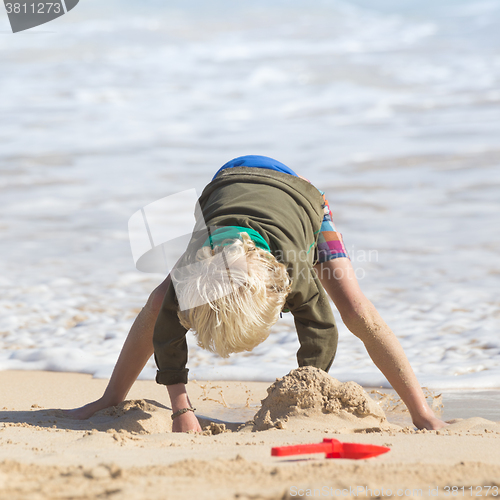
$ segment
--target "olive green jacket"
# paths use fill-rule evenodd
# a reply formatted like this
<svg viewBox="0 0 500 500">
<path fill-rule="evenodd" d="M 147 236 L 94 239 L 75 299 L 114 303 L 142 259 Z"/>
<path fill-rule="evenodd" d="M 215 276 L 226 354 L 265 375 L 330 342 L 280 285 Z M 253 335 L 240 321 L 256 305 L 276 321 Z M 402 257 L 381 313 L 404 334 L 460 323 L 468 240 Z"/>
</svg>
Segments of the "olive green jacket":
<svg viewBox="0 0 500 500">
<path fill-rule="evenodd" d="M 195 230 L 183 258 L 188 263 L 207 238 L 203 226 L 239 226 L 251 228 L 259 232 L 268 243 L 272 253 L 278 260 L 286 265 L 292 282 L 292 290 L 287 297 L 285 306 L 293 314 L 300 345 L 297 356 L 299 366 L 314 366 L 328 371 L 333 361 L 337 347 L 338 333 L 328 298 L 313 268 L 317 258 L 317 240 L 323 218 L 323 197 L 313 185 L 298 177 L 272 170 L 247 167 L 237 167 L 224 170 L 211 182 L 207 185 L 199 199 L 199 204 L 203 217 L 198 215 Z M 158 383 L 168 385 L 188 382 L 186 330 L 180 323 L 177 316 L 178 303 L 176 298 L 174 285 L 170 283 L 154 329 L 154 344 L 155 358 L 158 369 L 156 379 Z"/>
</svg>

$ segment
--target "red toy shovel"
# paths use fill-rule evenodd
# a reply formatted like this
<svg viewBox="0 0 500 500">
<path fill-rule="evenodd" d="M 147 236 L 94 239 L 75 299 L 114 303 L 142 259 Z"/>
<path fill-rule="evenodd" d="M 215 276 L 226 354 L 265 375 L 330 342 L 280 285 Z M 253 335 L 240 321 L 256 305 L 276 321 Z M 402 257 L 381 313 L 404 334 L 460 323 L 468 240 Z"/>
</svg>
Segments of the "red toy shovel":
<svg viewBox="0 0 500 500">
<path fill-rule="evenodd" d="M 329 439 L 325 438 L 322 443 L 308 444 L 277 447 L 273 447 L 271 451 L 271 456 L 283 456 L 318 453 L 326 453 L 326 458 L 364 459 L 380 455 L 389 451 L 391 448 L 368 444 L 348 443 L 344 443 L 334 439 Z"/>
</svg>

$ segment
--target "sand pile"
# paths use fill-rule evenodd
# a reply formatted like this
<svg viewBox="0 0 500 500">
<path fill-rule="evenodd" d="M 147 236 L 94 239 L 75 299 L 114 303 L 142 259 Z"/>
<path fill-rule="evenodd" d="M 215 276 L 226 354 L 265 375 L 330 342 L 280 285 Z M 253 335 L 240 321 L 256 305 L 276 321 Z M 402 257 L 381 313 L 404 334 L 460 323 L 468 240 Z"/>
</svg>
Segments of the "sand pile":
<svg viewBox="0 0 500 500">
<path fill-rule="evenodd" d="M 172 422 L 170 416 L 171 412 L 168 408 L 153 400 L 131 400 L 123 402 L 117 406 L 105 409 L 98 412 L 88 420 L 97 430 L 102 430 L 113 429 L 119 431 L 123 431 L 140 434 L 155 434 L 159 433 L 170 432 L 172 427 Z"/>
<path fill-rule="evenodd" d="M 107 408 L 98 412 L 87 421 L 94 429 L 105 431 L 109 429 L 127 433 L 140 434 L 161 434 L 167 432 L 171 432 L 172 428 L 171 410 L 165 406 L 153 400 L 127 400 L 114 407 Z M 217 419 L 213 419 L 202 416 L 197 413 L 197 417 L 203 430 L 206 435 L 214 435 L 237 430 L 242 424 L 238 423 L 223 422 Z"/>
<path fill-rule="evenodd" d="M 351 431 L 358 429 L 389 427 L 384 413 L 359 384 L 352 382 L 341 383 L 322 370 L 312 367 L 304 367 L 293 370 L 284 377 L 276 380 L 267 390 L 268 395 L 262 402 L 262 406 L 254 418 L 254 430 L 266 430 L 272 428 L 279 428 L 308 427 L 321 429 Z"/>
</svg>

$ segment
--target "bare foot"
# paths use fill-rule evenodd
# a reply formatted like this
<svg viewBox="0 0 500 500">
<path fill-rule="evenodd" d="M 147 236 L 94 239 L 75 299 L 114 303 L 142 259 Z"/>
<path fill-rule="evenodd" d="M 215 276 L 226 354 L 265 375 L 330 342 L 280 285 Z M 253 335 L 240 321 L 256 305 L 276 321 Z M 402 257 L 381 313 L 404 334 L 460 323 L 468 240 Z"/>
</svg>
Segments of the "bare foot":
<svg viewBox="0 0 500 500">
<path fill-rule="evenodd" d="M 101 397 L 101 399 L 95 401 L 78 408 L 74 409 L 66 410 L 62 410 L 65 416 L 74 419 L 82 420 L 90 418 L 93 415 L 98 411 L 112 406 L 114 406 L 104 402 Z"/>
<path fill-rule="evenodd" d="M 172 432 L 186 432 L 192 430 L 196 432 L 202 432 L 201 427 L 197 418 L 192 411 L 189 411 L 180 415 L 173 420 Z"/>
</svg>

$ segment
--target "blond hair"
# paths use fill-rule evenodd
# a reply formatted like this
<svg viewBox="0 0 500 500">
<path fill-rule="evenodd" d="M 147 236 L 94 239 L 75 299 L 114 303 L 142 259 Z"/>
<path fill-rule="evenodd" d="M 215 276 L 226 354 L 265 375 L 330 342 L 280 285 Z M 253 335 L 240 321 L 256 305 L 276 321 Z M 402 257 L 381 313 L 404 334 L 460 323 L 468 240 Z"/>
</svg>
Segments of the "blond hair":
<svg viewBox="0 0 500 500">
<path fill-rule="evenodd" d="M 196 253 L 196 259 L 202 267 L 193 266 L 190 271 L 182 273 L 182 278 L 177 278 L 176 289 L 179 303 L 195 305 L 178 310 L 179 320 L 185 328 L 194 330 L 197 337 L 198 345 L 223 357 L 228 357 L 230 353 L 250 351 L 268 337 L 271 328 L 277 321 L 291 287 L 289 277 L 285 265 L 278 262 L 271 253 L 257 247 L 247 234 L 242 232 L 239 239 L 226 246 L 216 246 L 213 251 L 210 247 L 203 247 Z"/>
</svg>

